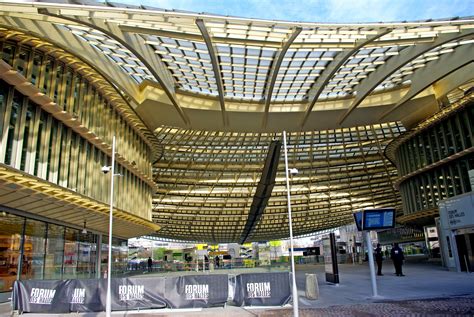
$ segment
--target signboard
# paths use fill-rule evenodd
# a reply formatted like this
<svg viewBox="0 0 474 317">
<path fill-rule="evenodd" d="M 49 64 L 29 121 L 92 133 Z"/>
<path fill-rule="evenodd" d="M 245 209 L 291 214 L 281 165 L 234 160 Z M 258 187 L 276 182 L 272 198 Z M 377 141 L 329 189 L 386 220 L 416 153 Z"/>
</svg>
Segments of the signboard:
<svg viewBox="0 0 474 317">
<path fill-rule="evenodd" d="M 395 209 L 391 208 L 384 208 L 382 209 L 368 209 L 361 211 L 357 212 L 353 214 L 355 223 L 357 227 L 358 231 L 368 230 L 387 229 L 395 227 Z"/>
<path fill-rule="evenodd" d="M 228 255 L 228 251 L 211 251 L 207 253 L 209 254 L 207 255 L 212 256 L 227 255 Z"/>
<path fill-rule="evenodd" d="M 165 278 L 159 277 L 146 278 L 140 277 L 132 277 L 128 278 L 111 278 L 111 290 L 112 310 L 123 311 L 133 309 L 141 309 L 162 308 L 166 307 L 164 290 L 165 288 Z M 102 303 L 106 303 L 106 288 L 107 290 L 106 280 L 100 280 L 100 289 Z"/>
<path fill-rule="evenodd" d="M 204 308 L 214 306 L 224 306 L 228 298 L 228 275 L 224 274 L 211 274 L 209 275 L 188 275 L 177 277 L 166 278 L 165 295 L 168 306 L 172 308 Z"/>
<path fill-rule="evenodd" d="M 472 169 L 468 171 L 468 175 L 471 187 L 471 191 L 474 191 L 474 169 Z"/>
<path fill-rule="evenodd" d="M 439 202 L 439 206 L 441 223 L 443 228 L 450 229 L 455 229 L 473 226 L 474 224 L 474 194 L 471 192 L 465 194 L 459 195 Z"/>
<path fill-rule="evenodd" d="M 26 280 L 24 281 L 15 281 L 13 289 L 13 309 L 22 312 L 53 313 L 69 313 L 70 306 L 67 300 L 67 281 L 55 280 Z"/>
<path fill-rule="evenodd" d="M 277 272 L 273 273 L 257 273 L 241 274 L 236 276 L 236 280 L 234 302 L 237 306 L 274 306 L 287 304 L 291 298 L 290 283 L 289 279 L 290 275 L 286 272 Z"/>
<path fill-rule="evenodd" d="M 100 280 L 96 279 L 83 279 L 79 280 L 66 280 L 68 287 L 67 294 L 68 302 L 70 306 L 70 311 L 75 312 L 94 312 L 101 311 L 105 310 L 104 302 L 102 302 L 101 295 Z"/>
<path fill-rule="evenodd" d="M 338 269 L 337 260 L 337 251 L 336 249 L 335 234 L 331 233 L 323 238 L 323 249 L 325 268 L 326 277 L 326 281 L 332 283 L 339 283 Z"/>
</svg>

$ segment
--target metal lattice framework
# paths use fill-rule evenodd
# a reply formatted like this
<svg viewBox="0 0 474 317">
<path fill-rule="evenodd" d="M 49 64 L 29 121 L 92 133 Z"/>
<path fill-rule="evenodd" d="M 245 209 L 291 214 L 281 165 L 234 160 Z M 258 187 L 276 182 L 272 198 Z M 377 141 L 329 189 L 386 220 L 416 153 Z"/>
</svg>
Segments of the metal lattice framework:
<svg viewBox="0 0 474 317">
<path fill-rule="evenodd" d="M 154 218 L 162 227 L 158 235 L 172 238 L 217 241 L 238 241 L 246 223 L 256 186 L 260 179 L 262 168 L 271 141 L 282 136 L 272 133 L 231 133 L 196 131 L 164 127 L 157 130 L 164 145 L 165 156 L 155 164 L 156 180 L 160 187 L 154 199 Z M 400 207 L 399 196 L 392 187 L 397 175 L 395 168 L 382 156 L 385 145 L 405 130 L 398 124 L 393 123 L 336 130 L 293 133 L 288 136 L 290 165 L 298 169 L 299 173 L 293 177 L 291 189 L 295 230 L 295 236 L 345 224 L 352 220 L 352 211 L 360 208 L 390 206 Z M 288 236 L 285 178 L 284 164 L 280 163 L 276 178 L 276 183 L 264 214 L 251 235 L 251 240 L 258 241 Z"/>
<path fill-rule="evenodd" d="M 70 52 L 99 72 L 127 97 L 127 101 L 160 141 L 164 154 L 153 166 L 158 190 L 153 199 L 154 219 L 161 227 L 160 236 L 173 239 L 217 241 L 237 241 L 241 234 L 264 163 L 266 150 L 273 139 L 279 139 L 283 130 L 289 131 L 290 164 L 301 172 L 291 180 L 295 217 L 295 236 L 348 223 L 355 209 L 372 206 L 383 207 L 391 206 L 400 207 L 399 197 L 393 188 L 397 170 L 382 156 L 385 146 L 407 128 L 439 110 L 438 104 L 445 102 L 449 93 L 473 79 L 474 21 L 473 17 L 398 23 L 339 24 L 304 23 L 260 20 L 163 10 L 144 6 L 136 7 L 107 2 L 91 5 L 62 3 L 0 3 L 0 27 L 30 33 Z M 281 163 L 272 197 L 258 224 L 250 234 L 251 240 L 263 240 L 287 236 L 286 202 Z"/>
</svg>

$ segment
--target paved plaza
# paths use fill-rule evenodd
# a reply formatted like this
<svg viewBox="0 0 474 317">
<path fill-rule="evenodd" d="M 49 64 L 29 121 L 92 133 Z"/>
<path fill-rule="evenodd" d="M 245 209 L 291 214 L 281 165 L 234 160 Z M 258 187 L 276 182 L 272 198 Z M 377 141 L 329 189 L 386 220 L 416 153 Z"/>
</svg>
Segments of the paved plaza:
<svg viewBox="0 0 474 317">
<path fill-rule="evenodd" d="M 437 263 L 428 262 L 408 263 L 403 266 L 405 277 L 396 277 L 391 261 L 385 261 L 383 271 L 384 275 L 377 277 L 377 282 L 379 297 L 373 299 L 368 264 L 349 264 L 339 265 L 340 275 L 340 285 L 333 285 L 325 282 L 323 265 L 297 265 L 297 280 L 300 309 L 300 316 L 405 316 L 409 315 L 422 316 L 437 316 L 474 315 L 474 273 L 460 273 L 447 271 Z M 292 306 L 263 308 L 259 307 L 243 308 L 228 305 L 224 308 L 218 308 L 183 310 L 150 310 L 119 312 L 114 312 L 113 316 L 268 316 L 292 316 Z M 319 289 L 319 300 L 309 300 L 305 298 L 305 281 L 307 273 L 317 274 Z M 82 313 L 69 315 L 86 317 L 105 316 L 105 313 Z M 52 314 L 24 314 L 30 316 L 39 317 L 52 316 Z M 8 316 L 12 313 L 5 309 L 4 304 L 1 316 Z M 224 273 L 229 271 L 218 270 L 211 273 L 207 272 L 202 274 Z M 258 271 L 265 271 L 261 267 Z M 174 272 L 175 275 L 183 272 Z"/>
</svg>

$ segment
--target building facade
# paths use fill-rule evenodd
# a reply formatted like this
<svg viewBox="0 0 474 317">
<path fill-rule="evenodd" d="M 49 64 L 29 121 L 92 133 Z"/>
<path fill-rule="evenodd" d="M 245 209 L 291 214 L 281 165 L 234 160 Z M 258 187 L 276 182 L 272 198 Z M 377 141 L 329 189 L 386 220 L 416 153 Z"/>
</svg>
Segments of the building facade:
<svg viewBox="0 0 474 317">
<path fill-rule="evenodd" d="M 469 171 L 474 169 L 474 95 L 473 91 L 467 91 L 465 95 L 433 116 L 428 118 L 408 132 L 393 141 L 387 148 L 386 153 L 396 164 L 399 176 L 396 183 L 401 195 L 403 204 L 403 214 L 397 219 L 402 222 L 435 225 L 434 219 L 439 215 L 438 202 L 442 200 L 473 191 L 469 178 Z"/>
<path fill-rule="evenodd" d="M 117 137 L 117 163 L 115 168 L 118 173 L 114 202 L 116 221 L 114 233 L 114 273 L 125 271 L 127 258 L 127 239 L 140 232 L 154 233 L 158 227 L 151 222 L 151 195 L 155 186 L 151 179 L 151 162 L 153 158 L 153 135 L 142 132 L 137 119 L 130 110 L 124 110 L 126 103 L 119 94 L 104 89 L 104 79 L 92 69 L 61 49 L 46 45 L 40 40 L 22 33 L 0 30 L 0 65 L 2 76 L 0 83 L 0 169 L 1 186 L 0 199 L 0 292 L 9 292 L 15 278 L 55 279 L 62 278 L 86 278 L 102 276 L 106 270 L 107 258 L 107 233 L 110 187 L 110 175 L 101 173 L 101 166 L 110 165 L 112 135 Z"/>
</svg>

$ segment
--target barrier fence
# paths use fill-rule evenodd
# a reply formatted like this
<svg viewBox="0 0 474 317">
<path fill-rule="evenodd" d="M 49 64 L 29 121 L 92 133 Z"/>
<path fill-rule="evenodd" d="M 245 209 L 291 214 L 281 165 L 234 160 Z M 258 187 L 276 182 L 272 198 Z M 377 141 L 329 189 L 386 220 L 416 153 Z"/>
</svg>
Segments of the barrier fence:
<svg viewBox="0 0 474 317">
<path fill-rule="evenodd" d="M 179 308 L 202 308 L 218 306 L 223 306 L 229 301 L 238 306 L 274 306 L 287 304 L 291 301 L 290 276 L 288 272 L 277 272 L 273 273 L 251 273 L 232 276 L 225 274 L 193 275 L 174 277 L 144 277 L 112 278 L 111 282 L 112 302 L 112 309 L 121 311 L 142 309 Z M 107 281 L 103 279 L 86 279 L 82 280 L 71 279 L 67 280 L 27 280 L 15 281 L 12 301 L 13 309 L 21 312 L 42 313 L 96 312 L 105 310 L 106 291 Z"/>
</svg>

